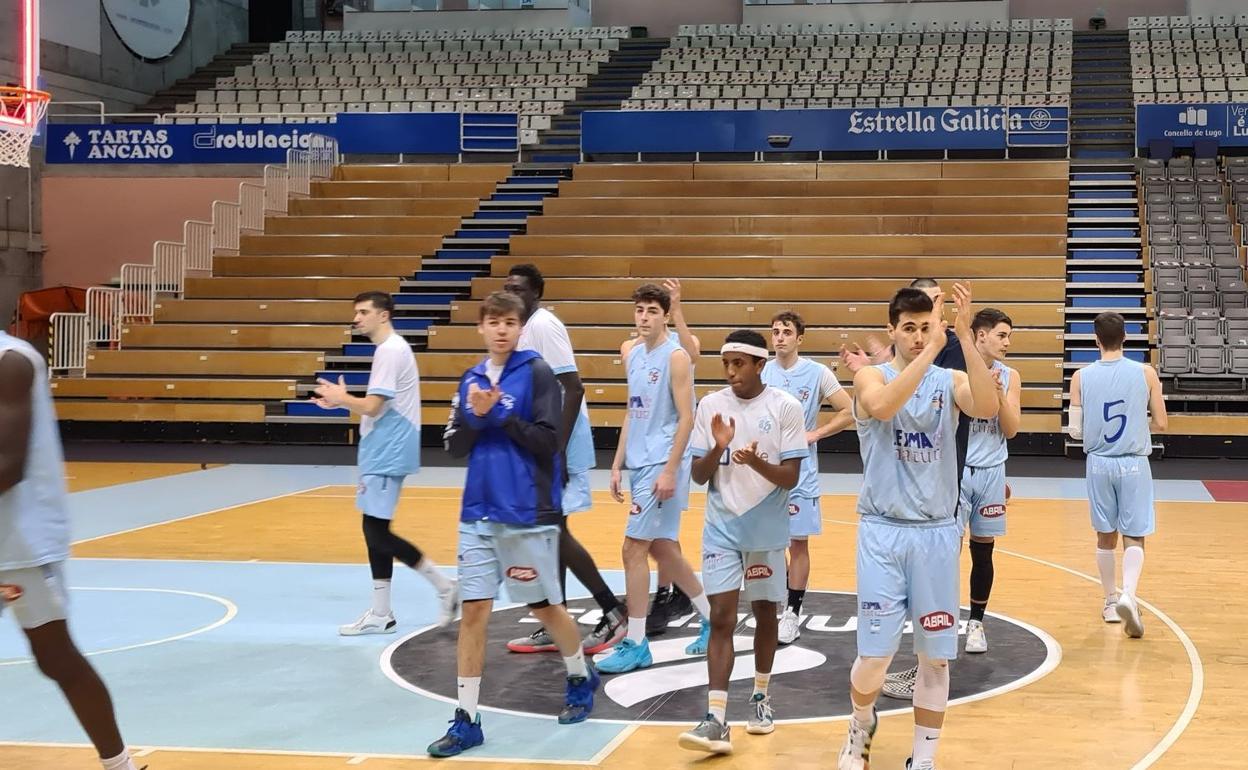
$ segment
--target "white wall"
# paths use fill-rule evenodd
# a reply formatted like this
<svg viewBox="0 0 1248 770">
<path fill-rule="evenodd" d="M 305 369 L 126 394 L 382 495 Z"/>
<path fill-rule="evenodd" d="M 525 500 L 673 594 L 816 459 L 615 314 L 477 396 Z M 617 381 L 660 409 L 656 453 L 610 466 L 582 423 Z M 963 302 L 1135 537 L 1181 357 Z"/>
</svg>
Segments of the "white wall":
<svg viewBox="0 0 1248 770">
<path fill-rule="evenodd" d="M 744 7 L 743 23 L 755 24 L 774 23 L 825 23 L 908 22 L 912 20 L 968 21 L 973 20 L 1009 20 L 1008 0 L 969 0 L 965 2 L 937 2 L 903 3 L 882 2 L 837 3 L 816 5 L 759 6 L 751 5 Z"/>
<path fill-rule="evenodd" d="M 414 30 L 425 29 L 505 29 L 566 28 L 574 25 L 567 7 L 556 10 L 535 9 L 531 10 L 410 11 L 348 12 L 344 14 L 343 29 L 347 31 Z"/>
<path fill-rule="evenodd" d="M 80 0 L 40 0 L 40 29 L 41 39 L 96 54 L 101 53 L 101 8 L 99 3 Z"/>
<path fill-rule="evenodd" d="M 1223 14 L 1237 15 L 1248 13 L 1248 0 L 1190 0 L 1190 15 L 1205 15 L 1209 16 Z"/>
</svg>

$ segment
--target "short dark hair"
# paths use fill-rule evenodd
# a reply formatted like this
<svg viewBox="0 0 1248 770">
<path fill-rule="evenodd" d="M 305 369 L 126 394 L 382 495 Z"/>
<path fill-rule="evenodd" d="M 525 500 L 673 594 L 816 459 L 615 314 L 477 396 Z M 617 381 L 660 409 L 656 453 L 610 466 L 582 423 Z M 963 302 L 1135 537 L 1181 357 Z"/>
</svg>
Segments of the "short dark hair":
<svg viewBox="0 0 1248 770">
<path fill-rule="evenodd" d="M 1011 318 L 1000 310 L 993 308 L 984 308 L 977 312 L 972 320 L 971 327 L 973 334 L 981 330 L 986 330 L 990 331 L 1003 322 L 1012 328 L 1013 324 Z"/>
<path fill-rule="evenodd" d="M 767 345 L 766 341 L 762 335 L 756 331 L 745 329 L 741 329 L 729 333 L 725 339 L 725 343 L 739 343 L 754 346 L 766 350 Z M 763 357 L 751 356 L 757 360 L 763 360 Z"/>
<path fill-rule="evenodd" d="M 670 293 L 665 289 L 653 283 L 645 283 L 638 287 L 634 292 L 631 300 L 635 303 L 645 302 L 658 304 L 666 315 L 670 311 L 671 301 Z"/>
<path fill-rule="evenodd" d="M 384 310 L 393 314 L 395 306 L 393 298 L 391 294 L 380 291 L 367 291 L 358 294 L 354 299 L 353 304 L 357 304 L 363 302 L 371 302 L 375 309 L 380 310 Z"/>
<path fill-rule="evenodd" d="M 1116 312 L 1108 311 L 1100 314 L 1095 317 L 1093 324 L 1096 337 L 1102 348 L 1106 350 L 1120 350 L 1125 340 L 1125 321 L 1123 316 Z"/>
<path fill-rule="evenodd" d="M 488 317 L 505 317 L 509 315 L 515 315 L 519 320 L 524 318 L 524 303 L 520 298 L 513 294 L 503 291 L 494 291 L 482 301 L 479 311 L 479 320 L 483 321 Z"/>
<path fill-rule="evenodd" d="M 933 300 L 919 288 L 907 287 L 897 291 L 889 304 L 888 309 L 889 325 L 896 326 L 902 313 L 910 313 L 914 314 L 929 313 L 933 310 Z"/>
<path fill-rule="evenodd" d="M 939 288 L 939 284 L 937 280 L 933 278 L 918 278 L 909 283 L 909 288 L 920 289 Z"/>
<path fill-rule="evenodd" d="M 786 310 L 780 312 L 773 316 L 770 323 L 774 326 L 778 322 L 792 325 L 799 336 L 804 335 L 805 327 L 804 321 L 800 314 L 791 310 Z"/>
<path fill-rule="evenodd" d="M 539 298 L 544 297 L 544 279 L 539 269 L 534 265 L 530 263 L 512 265 L 508 272 L 508 276 L 518 276 L 526 278 L 530 286 L 536 293 Z"/>
</svg>

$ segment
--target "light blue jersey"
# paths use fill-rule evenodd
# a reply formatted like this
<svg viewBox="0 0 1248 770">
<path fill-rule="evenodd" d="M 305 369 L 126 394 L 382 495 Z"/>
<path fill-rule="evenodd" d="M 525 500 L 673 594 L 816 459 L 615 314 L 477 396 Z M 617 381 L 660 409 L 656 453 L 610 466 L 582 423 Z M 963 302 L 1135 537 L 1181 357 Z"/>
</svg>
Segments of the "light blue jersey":
<svg viewBox="0 0 1248 770">
<path fill-rule="evenodd" d="M 640 342 L 629 351 L 626 368 L 628 385 L 628 431 L 625 450 L 625 466 L 630 469 L 638 469 L 667 463 L 674 443 L 679 422 L 679 414 L 676 403 L 672 396 L 671 375 L 671 356 L 680 348 L 678 343 L 669 338 L 652 350 L 647 350 L 646 345 Z M 691 383 L 688 398 L 692 410 L 693 392 Z"/>
<path fill-rule="evenodd" d="M 21 481 L 0 495 L 0 571 L 19 570 L 49 565 L 68 559 L 70 540 L 69 518 L 60 435 L 43 358 L 28 343 L 0 331 L 0 357 L 17 356 L 27 359 L 34 371 L 30 397 L 32 410 L 27 452 Z"/>
<path fill-rule="evenodd" d="M 826 366 L 809 359 L 799 357 L 794 366 L 786 371 L 775 358 L 768 360 L 762 373 L 762 380 L 766 384 L 783 390 L 796 398 L 802 406 L 807 433 L 817 428 L 821 406 L 832 394 L 842 389 L 831 370 Z M 791 497 L 816 498 L 820 496 L 818 473 L 817 444 L 810 444 L 808 456 L 803 459 L 799 483 L 791 492 Z"/>
<path fill-rule="evenodd" d="M 1099 360 L 1080 370 L 1080 393 L 1083 415 L 1083 437 L 1085 453 L 1104 457 L 1148 456 L 1152 449 L 1148 413 L 1149 389 L 1143 365 L 1126 357 L 1110 361 Z"/>
<path fill-rule="evenodd" d="M 1001 430 L 999 418 L 995 416 L 989 419 L 975 418 L 971 420 L 966 459 L 966 466 L 974 468 L 989 468 L 1004 464 L 1008 458 L 1007 442 Z M 1008 391 L 1010 381 L 1011 369 L 995 360 L 990 369 L 1000 372 L 1001 387 Z"/>
<path fill-rule="evenodd" d="M 419 374 L 415 358 L 409 345 L 401 335 L 394 333 L 375 347 L 366 394 L 384 398 L 382 410 L 377 417 L 362 416 L 360 426 L 360 442 L 358 456 L 359 472 L 361 476 L 401 477 L 418 472 L 420 468 L 421 428 L 422 415 Z"/>
<path fill-rule="evenodd" d="M 954 375 L 952 370 L 929 366 L 915 393 L 895 416 L 888 422 L 859 416 L 855 401 L 855 413 L 864 473 L 857 509 L 861 515 L 879 517 L 901 524 L 945 524 L 955 519 L 958 501 L 958 483 L 955 438 L 959 413 L 954 402 Z M 897 378 L 900 372 L 890 363 L 877 365 L 887 383 Z"/>
</svg>

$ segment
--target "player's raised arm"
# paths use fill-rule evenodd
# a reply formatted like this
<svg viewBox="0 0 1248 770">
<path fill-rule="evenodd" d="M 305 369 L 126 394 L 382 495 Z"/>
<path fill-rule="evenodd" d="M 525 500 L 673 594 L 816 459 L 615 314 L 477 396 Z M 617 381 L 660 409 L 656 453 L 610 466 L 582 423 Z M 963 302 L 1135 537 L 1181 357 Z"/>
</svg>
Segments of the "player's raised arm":
<svg viewBox="0 0 1248 770">
<path fill-rule="evenodd" d="M 965 414 L 973 418 L 988 419 L 997 415 L 999 404 L 998 393 L 1000 389 L 983 358 L 975 346 L 975 338 L 971 326 L 972 320 L 970 287 L 956 283 L 953 288 L 957 316 L 955 322 L 955 329 L 966 363 L 966 373 L 964 377 L 955 371 L 955 385 L 954 398 L 959 409 Z"/>
</svg>

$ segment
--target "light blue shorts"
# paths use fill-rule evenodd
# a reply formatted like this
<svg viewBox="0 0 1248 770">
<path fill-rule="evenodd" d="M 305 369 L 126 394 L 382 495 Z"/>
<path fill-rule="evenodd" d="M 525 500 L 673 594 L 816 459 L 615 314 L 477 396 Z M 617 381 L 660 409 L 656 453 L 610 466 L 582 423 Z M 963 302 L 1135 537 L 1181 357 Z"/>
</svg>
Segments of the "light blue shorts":
<svg viewBox="0 0 1248 770">
<path fill-rule="evenodd" d="M 47 565 L 17 570 L 0 571 L 0 584 L 17 586 L 21 591 L 20 597 L 7 604 L 19 626 L 27 630 L 35 629 L 54 621 L 67 620 L 68 594 L 64 574 L 64 562 L 55 562 Z M 0 616 L 4 611 L 7 602 L 0 598 Z"/>
<path fill-rule="evenodd" d="M 574 513 L 590 510 L 593 504 L 589 470 L 570 474 L 568 483 L 562 493 L 562 510 L 565 516 Z"/>
<path fill-rule="evenodd" d="M 965 467 L 960 488 L 958 518 L 960 529 L 964 533 L 969 521 L 970 535 L 977 537 L 997 537 L 1006 535 L 1005 465 L 982 468 Z"/>
<path fill-rule="evenodd" d="M 513 601 L 528 604 L 546 601 L 553 605 L 563 602 L 559 579 L 558 558 L 559 527 L 548 525 L 528 528 L 514 527 L 488 522 L 461 523 L 459 529 L 458 562 L 459 591 L 462 600 L 498 599 L 498 587 L 505 582 L 508 598 Z"/>
<path fill-rule="evenodd" d="M 1086 479 L 1092 526 L 1099 533 L 1117 532 L 1130 537 L 1144 537 L 1155 533 L 1154 487 L 1148 458 L 1134 455 L 1115 457 L 1088 455 L 1086 465 Z"/>
<path fill-rule="evenodd" d="M 703 550 L 702 579 L 707 596 L 743 589 L 746 602 L 762 601 L 783 602 L 787 599 L 787 582 L 785 552 L 784 548 L 756 551 L 738 551 L 704 543 Z"/>
<path fill-rule="evenodd" d="M 788 506 L 790 533 L 790 537 L 794 539 L 803 539 L 821 534 L 822 526 L 820 498 L 801 497 L 795 495 L 789 497 Z"/>
<path fill-rule="evenodd" d="M 364 515 L 386 520 L 392 520 L 396 510 L 405 476 L 364 475 L 360 477 L 357 489 L 357 507 Z"/>
<path fill-rule="evenodd" d="M 676 474 L 676 489 L 673 497 L 661 502 L 653 495 L 654 486 L 665 465 L 653 465 L 629 471 L 630 494 L 632 500 L 625 532 L 625 536 L 638 540 L 650 541 L 659 539 L 678 540 L 682 513 L 688 508 L 689 490 L 691 475 L 691 458 L 684 461 Z"/>
<path fill-rule="evenodd" d="M 868 657 L 890 657 L 898 650 L 906 621 L 912 621 L 914 651 L 935 659 L 956 659 L 959 619 L 959 557 L 961 542 L 960 527 L 951 519 L 946 526 L 908 526 L 889 523 L 876 516 L 864 516 L 860 519 L 857 542 L 858 655 Z"/>
</svg>

